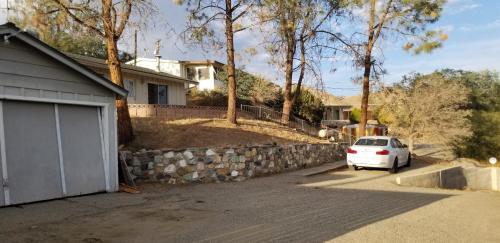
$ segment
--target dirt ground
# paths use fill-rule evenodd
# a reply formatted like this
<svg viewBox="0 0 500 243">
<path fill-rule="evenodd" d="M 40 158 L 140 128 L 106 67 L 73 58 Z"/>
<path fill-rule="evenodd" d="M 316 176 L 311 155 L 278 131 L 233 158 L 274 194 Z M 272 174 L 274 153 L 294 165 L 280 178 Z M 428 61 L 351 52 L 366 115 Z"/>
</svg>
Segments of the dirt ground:
<svg viewBox="0 0 500 243">
<path fill-rule="evenodd" d="M 500 193 L 483 191 L 463 191 L 405 187 L 394 185 L 395 176 L 437 169 L 445 165 L 431 165 L 415 161 L 414 166 L 402 170 L 400 174 L 394 176 L 383 170 L 364 170 L 358 171 L 342 170 L 310 177 L 301 176 L 302 170 L 274 176 L 258 178 L 236 183 L 205 184 L 181 186 L 158 184 L 143 185 L 143 194 L 129 194 L 119 193 L 101 194 L 57 200 L 14 207 L 0 208 L 0 242 L 305 242 L 493 242 L 500 242 L 500 233 L 497 229 L 500 221 Z"/>
<path fill-rule="evenodd" d="M 223 119 L 190 119 L 167 121 L 156 118 L 133 118 L 132 121 L 136 138 L 129 147 L 133 149 L 151 148 L 149 149 L 176 148 L 201 147 L 220 147 L 232 145 L 244 145 L 267 144 L 275 143 L 280 144 L 303 143 L 325 143 L 328 141 L 314 137 L 309 136 L 289 128 L 270 122 L 246 119 L 238 119 L 238 125 L 233 125 Z"/>
</svg>

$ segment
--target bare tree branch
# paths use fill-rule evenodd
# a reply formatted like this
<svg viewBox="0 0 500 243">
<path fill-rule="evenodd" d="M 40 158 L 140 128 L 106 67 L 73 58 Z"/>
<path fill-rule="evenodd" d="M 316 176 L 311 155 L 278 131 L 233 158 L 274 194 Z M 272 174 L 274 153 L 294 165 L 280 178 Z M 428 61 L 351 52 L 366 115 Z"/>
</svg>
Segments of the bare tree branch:
<svg viewBox="0 0 500 243">
<path fill-rule="evenodd" d="M 121 12 L 120 23 L 116 28 L 115 33 L 115 38 L 119 38 L 122 34 L 129 19 L 132 9 L 132 1 L 134 0 L 126 0 L 123 4 L 123 8 Z M 116 11 L 115 13 L 115 26 L 116 24 Z"/>
<path fill-rule="evenodd" d="M 52 0 L 59 6 L 60 6 L 63 11 L 75 21 L 85 27 L 94 31 L 98 34 L 104 37 L 106 37 L 106 35 L 102 30 L 98 29 L 95 25 L 91 25 L 87 22 L 81 19 L 71 12 L 71 8 L 62 3 L 60 0 Z"/>
</svg>

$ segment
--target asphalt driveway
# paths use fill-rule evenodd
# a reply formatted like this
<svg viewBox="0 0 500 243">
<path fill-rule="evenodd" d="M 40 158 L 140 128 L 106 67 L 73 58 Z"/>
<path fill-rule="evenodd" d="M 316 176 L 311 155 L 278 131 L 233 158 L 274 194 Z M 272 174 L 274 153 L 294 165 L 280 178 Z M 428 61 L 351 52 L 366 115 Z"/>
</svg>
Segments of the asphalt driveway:
<svg viewBox="0 0 500 243">
<path fill-rule="evenodd" d="M 306 178 L 295 172 L 233 183 L 175 186 L 153 184 L 144 186 L 144 193 L 137 195 L 119 193 L 94 195 L 0 209 L 0 242 L 244 242 L 321 242 L 330 240 L 344 242 L 419 242 L 423 241 L 446 242 L 500 242 L 500 233 L 497 229 L 500 222 L 500 193 L 481 191 L 463 191 L 400 187 L 394 184 L 395 176 L 379 170 L 366 170 L 356 171 L 342 170 Z M 436 168 L 418 163 L 414 168 L 400 173 L 413 173 Z"/>
</svg>

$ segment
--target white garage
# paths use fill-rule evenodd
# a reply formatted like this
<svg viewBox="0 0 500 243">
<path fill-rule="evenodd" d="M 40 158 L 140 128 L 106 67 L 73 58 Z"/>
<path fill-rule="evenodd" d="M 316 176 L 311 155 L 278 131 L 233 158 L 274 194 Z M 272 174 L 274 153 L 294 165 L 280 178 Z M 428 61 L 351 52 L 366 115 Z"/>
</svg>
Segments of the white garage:
<svg viewBox="0 0 500 243">
<path fill-rule="evenodd" d="M 27 33 L 21 31 L 12 24 L 0 25 L 0 169 L 1 175 L 0 206 L 17 204 L 92 193 L 118 190 L 118 174 L 115 99 L 126 95 L 126 91 L 49 46 Z"/>
</svg>

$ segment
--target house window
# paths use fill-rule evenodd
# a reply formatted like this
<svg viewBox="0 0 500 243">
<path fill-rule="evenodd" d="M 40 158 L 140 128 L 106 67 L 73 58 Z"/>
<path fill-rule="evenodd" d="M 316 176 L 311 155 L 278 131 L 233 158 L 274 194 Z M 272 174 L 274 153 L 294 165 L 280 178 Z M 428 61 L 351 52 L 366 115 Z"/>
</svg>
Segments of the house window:
<svg viewBox="0 0 500 243">
<path fill-rule="evenodd" d="M 194 80 L 195 80 L 195 69 L 191 67 L 189 67 L 186 69 L 186 73 L 187 79 Z"/>
<path fill-rule="evenodd" d="M 124 87 L 128 92 L 128 96 L 131 97 L 135 97 L 135 88 L 134 81 L 132 80 L 124 80 Z"/>
<path fill-rule="evenodd" d="M 206 80 L 210 79 L 209 68 L 200 68 L 196 71 L 198 71 L 198 80 Z"/>
<path fill-rule="evenodd" d="M 148 103 L 151 104 L 168 104 L 168 86 L 166 85 L 150 84 L 149 82 L 148 87 Z"/>
</svg>

